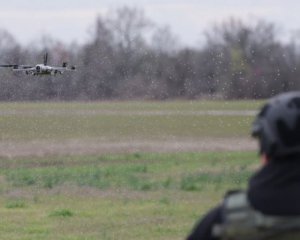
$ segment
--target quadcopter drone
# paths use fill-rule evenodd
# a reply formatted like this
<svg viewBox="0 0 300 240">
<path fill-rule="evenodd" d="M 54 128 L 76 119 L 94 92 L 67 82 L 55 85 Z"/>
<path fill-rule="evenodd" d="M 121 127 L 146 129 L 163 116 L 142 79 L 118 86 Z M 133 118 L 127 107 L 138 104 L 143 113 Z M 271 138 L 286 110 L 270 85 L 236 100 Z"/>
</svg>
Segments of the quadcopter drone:
<svg viewBox="0 0 300 240">
<path fill-rule="evenodd" d="M 44 60 L 43 64 L 38 64 L 34 66 L 30 65 L 26 65 L 8 64 L 0 65 L 0 68 L 11 68 L 13 72 L 23 72 L 28 75 L 29 74 L 36 76 L 41 75 L 50 75 L 63 74 L 64 71 L 73 71 L 77 68 L 74 66 L 68 67 L 66 62 L 63 62 L 61 67 L 57 66 L 51 66 L 47 65 L 48 59 L 48 55 L 46 52 L 44 56 Z"/>
</svg>

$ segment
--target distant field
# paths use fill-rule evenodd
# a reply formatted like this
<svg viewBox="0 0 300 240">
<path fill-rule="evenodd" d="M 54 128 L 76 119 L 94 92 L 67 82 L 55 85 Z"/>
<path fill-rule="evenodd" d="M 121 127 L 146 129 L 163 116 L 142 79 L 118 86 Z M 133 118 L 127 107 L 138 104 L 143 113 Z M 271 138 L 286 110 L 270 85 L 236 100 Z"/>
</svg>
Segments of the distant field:
<svg viewBox="0 0 300 240">
<path fill-rule="evenodd" d="M 253 143 L 249 142 L 249 130 L 254 115 L 263 102 L 249 101 L 233 102 L 211 101 L 177 101 L 173 102 L 110 102 L 88 103 L 10 103 L 0 104 L 0 155 L 9 155 L 8 151 L 12 151 L 10 155 L 35 154 L 35 148 L 39 149 L 39 153 L 60 153 L 61 146 L 65 146 L 72 153 L 80 149 L 81 153 L 124 152 L 127 148 L 129 152 L 142 151 L 187 151 L 226 149 L 224 145 L 224 138 L 228 146 L 239 146 L 239 141 L 242 145 L 235 150 L 250 150 L 254 148 Z M 24 150 L 19 154 L 17 149 Z M 227 148 L 231 151 L 236 149 Z M 212 145 L 215 141 L 216 146 Z"/>
<path fill-rule="evenodd" d="M 26 111 L 35 110 L 39 111 L 48 110 L 105 110 L 128 111 L 130 110 L 135 111 L 139 111 L 143 110 L 147 111 L 152 110 L 174 110 L 183 111 L 190 110 L 194 111 L 199 110 L 257 110 L 263 103 L 263 101 L 221 101 L 194 100 L 190 101 L 130 101 L 120 102 L 116 101 L 88 102 L 28 102 L 6 103 L 0 103 L 0 110 L 22 110 Z"/>
<path fill-rule="evenodd" d="M 258 165 L 255 143 L 249 137 L 250 128 L 254 115 L 263 102 L 242 101 L 238 102 L 204 101 L 176 101 L 172 102 L 110 102 L 86 103 L 0 103 L 0 239 L 50 239 L 76 240 L 117 239 L 183 239 L 191 229 L 197 219 L 211 207 L 218 203 L 221 198 L 228 189 L 244 188 L 250 175 Z"/>
</svg>

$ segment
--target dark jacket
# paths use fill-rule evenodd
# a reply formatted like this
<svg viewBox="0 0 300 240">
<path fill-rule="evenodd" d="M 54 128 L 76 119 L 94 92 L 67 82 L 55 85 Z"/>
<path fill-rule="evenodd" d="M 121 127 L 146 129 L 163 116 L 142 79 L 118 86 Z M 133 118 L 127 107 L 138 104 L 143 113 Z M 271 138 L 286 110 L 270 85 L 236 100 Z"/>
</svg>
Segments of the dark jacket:
<svg viewBox="0 0 300 240">
<path fill-rule="evenodd" d="M 300 215 L 300 160 L 298 157 L 297 159 L 281 160 L 272 161 L 261 169 L 250 179 L 247 193 L 250 203 L 255 209 L 260 211 L 265 214 L 282 216 L 287 215 Z M 222 223 L 223 219 L 222 214 L 222 206 L 218 206 L 207 214 L 196 226 L 188 238 L 188 240 L 218 240 L 212 236 L 212 228 L 215 224 Z"/>
</svg>

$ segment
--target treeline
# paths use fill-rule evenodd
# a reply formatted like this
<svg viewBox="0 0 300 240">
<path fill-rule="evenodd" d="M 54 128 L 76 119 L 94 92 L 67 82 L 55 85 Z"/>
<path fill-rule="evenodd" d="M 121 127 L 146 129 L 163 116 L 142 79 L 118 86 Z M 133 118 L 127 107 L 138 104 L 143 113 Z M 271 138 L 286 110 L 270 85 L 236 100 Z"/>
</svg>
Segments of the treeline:
<svg viewBox="0 0 300 240">
<path fill-rule="evenodd" d="M 67 60 L 79 70 L 54 77 L 39 77 L 16 74 L 6 69 L 0 69 L 0 100 L 5 101 L 30 100 L 90 100 L 113 99 L 169 99 L 182 98 L 186 99 L 201 98 L 222 98 L 229 99 L 262 98 L 269 97 L 280 92 L 299 89 L 300 85 L 298 78 L 300 74 L 300 54 L 298 46 L 292 38 L 284 43 L 279 40 L 277 28 L 274 24 L 259 20 L 251 24 L 247 24 L 237 19 L 231 19 L 221 24 L 211 27 L 205 34 L 206 42 L 194 48 L 182 46 L 177 38 L 168 27 L 155 26 L 144 14 L 140 9 L 124 7 L 114 11 L 107 17 L 99 17 L 95 22 L 89 41 L 82 45 L 73 44 L 65 45 L 49 37 L 44 37 L 28 47 L 22 47 L 8 31 L 0 30 L 0 63 L 27 64 L 41 63 L 45 51 L 49 52 L 49 64 L 57 65 Z"/>
</svg>

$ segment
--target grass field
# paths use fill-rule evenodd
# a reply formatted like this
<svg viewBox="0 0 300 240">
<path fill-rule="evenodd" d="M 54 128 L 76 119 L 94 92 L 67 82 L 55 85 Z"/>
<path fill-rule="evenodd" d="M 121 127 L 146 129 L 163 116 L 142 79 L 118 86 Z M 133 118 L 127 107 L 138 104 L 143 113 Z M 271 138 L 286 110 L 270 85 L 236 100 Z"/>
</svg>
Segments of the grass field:
<svg viewBox="0 0 300 240">
<path fill-rule="evenodd" d="M 213 102 L 203 101 L 179 102 L 144 102 L 64 103 L 10 103 L 0 104 L 0 224 L 0 239 L 184 239 L 198 218 L 211 207 L 218 203 L 228 189 L 246 187 L 248 178 L 258 166 L 257 154 L 252 148 L 248 148 L 248 134 L 254 113 L 263 102 Z M 233 139 L 237 142 L 247 139 L 246 144 L 235 151 L 230 151 Z M 207 148 L 188 148 L 190 144 L 200 145 L 209 140 L 211 146 Z M 168 143 L 173 147 L 160 151 L 161 146 Z M 92 144 L 96 151 L 86 151 Z M 117 144 L 124 147 L 117 149 Z M 152 144 L 151 148 L 146 147 Z"/>
<path fill-rule="evenodd" d="M 197 138 L 205 136 L 224 137 L 247 136 L 252 117 L 244 113 L 245 110 L 254 110 L 262 103 L 258 102 L 203 102 L 146 102 L 142 103 L 138 102 L 112 103 L 106 102 L 100 103 L 22 103 L 0 104 L 0 118 L 1 140 L 8 140 L 64 139 L 77 138 L 103 138 L 109 140 L 134 138 L 141 139 L 165 139 L 170 137 L 183 138 Z M 223 111 L 236 111 L 231 114 L 223 114 Z"/>
</svg>

